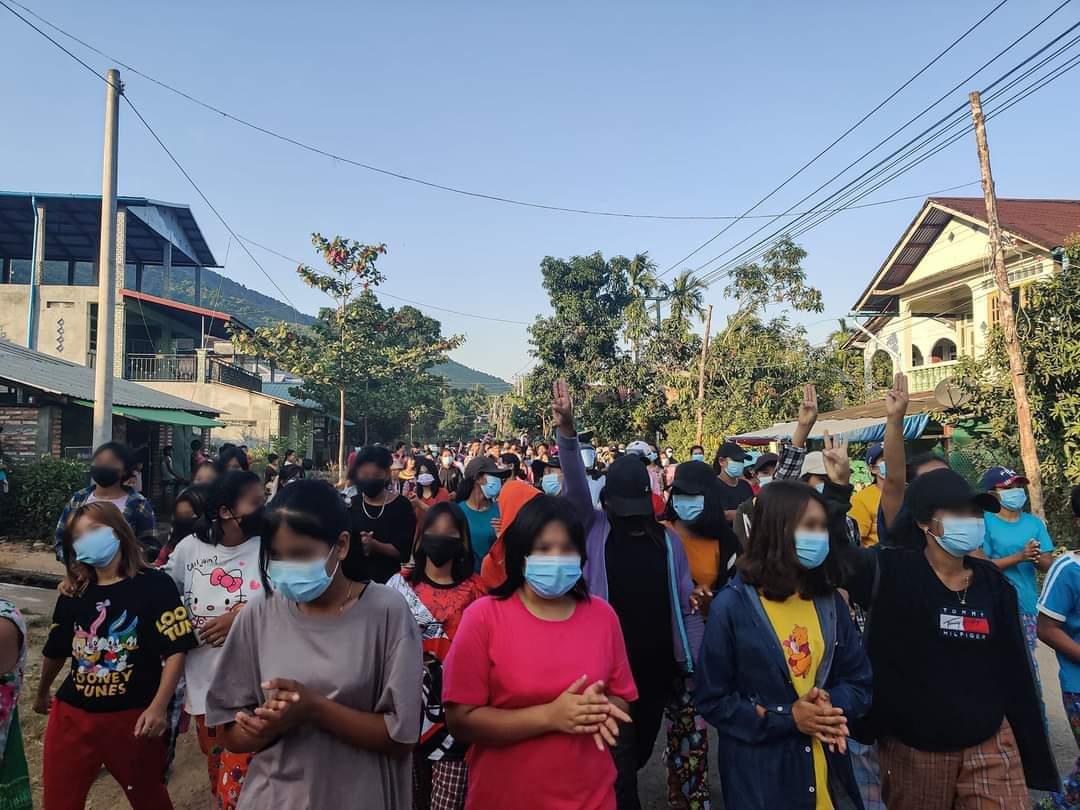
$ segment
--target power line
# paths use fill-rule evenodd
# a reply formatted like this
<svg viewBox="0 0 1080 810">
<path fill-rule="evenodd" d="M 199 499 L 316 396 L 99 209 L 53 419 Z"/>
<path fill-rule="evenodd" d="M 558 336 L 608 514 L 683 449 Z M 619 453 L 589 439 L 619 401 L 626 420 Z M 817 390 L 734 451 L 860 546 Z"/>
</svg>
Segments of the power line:
<svg viewBox="0 0 1080 810">
<path fill-rule="evenodd" d="M 942 51 L 830 143 L 763 197 L 746 210 L 743 215 L 732 222 L 663 271 L 659 277 L 665 276 L 684 262 L 695 255 L 724 234 L 758 207 L 790 183 L 901 92 L 942 58 L 1003 6 L 1007 0 L 1002 0 L 981 18 L 955 39 Z M 1063 5 L 1072 0 L 1064 0 Z"/>
</svg>

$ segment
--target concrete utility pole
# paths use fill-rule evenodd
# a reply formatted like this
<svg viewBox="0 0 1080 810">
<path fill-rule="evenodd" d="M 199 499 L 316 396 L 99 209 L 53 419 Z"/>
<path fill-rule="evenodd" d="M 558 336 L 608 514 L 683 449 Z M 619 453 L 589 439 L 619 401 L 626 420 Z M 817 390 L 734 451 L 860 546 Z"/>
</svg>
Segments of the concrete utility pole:
<svg viewBox="0 0 1080 810">
<path fill-rule="evenodd" d="M 998 216 L 996 192 L 992 175 L 985 125 L 979 91 L 970 93 L 970 102 L 976 137 L 982 184 L 986 206 L 993 275 L 998 289 L 998 312 L 1003 330 L 1016 409 L 1021 455 L 1025 475 L 1030 480 L 1029 491 L 1032 512 L 1040 517 L 1044 517 L 1041 471 L 1032 424 L 1031 408 L 1026 389 L 1025 374 L 1012 303 L 1012 293 L 1009 284 Z"/>
<path fill-rule="evenodd" d="M 697 405 L 697 415 L 695 444 L 701 445 L 703 439 L 704 400 L 705 388 L 705 374 L 707 357 L 711 334 L 711 322 L 713 306 L 708 305 L 699 371 Z"/>
<path fill-rule="evenodd" d="M 118 70 L 110 69 L 107 74 L 103 159 L 100 240 L 98 268 L 98 311 L 96 345 L 93 423 L 93 444 L 95 448 L 112 439 L 113 382 L 114 378 L 114 328 L 115 286 L 117 267 L 117 182 L 119 97 L 123 91 Z"/>
</svg>

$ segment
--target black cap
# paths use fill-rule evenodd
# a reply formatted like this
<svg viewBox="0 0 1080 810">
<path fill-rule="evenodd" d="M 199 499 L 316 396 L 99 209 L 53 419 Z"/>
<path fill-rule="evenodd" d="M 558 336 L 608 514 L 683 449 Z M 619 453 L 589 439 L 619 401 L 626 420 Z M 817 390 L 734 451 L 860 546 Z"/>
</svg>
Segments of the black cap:
<svg viewBox="0 0 1080 810">
<path fill-rule="evenodd" d="M 561 468 L 561 463 L 560 459 L 558 455 L 550 455 L 547 461 L 543 462 L 547 467 L 556 468 Z"/>
<path fill-rule="evenodd" d="M 589 430 L 580 432 L 577 435 L 578 441 L 583 445 L 591 445 L 594 437 L 594 431 Z"/>
<path fill-rule="evenodd" d="M 762 453 L 753 465 L 752 470 L 755 473 L 759 472 L 764 467 L 778 464 L 779 456 L 774 453 Z"/>
<path fill-rule="evenodd" d="M 915 520 L 921 523 L 929 522 L 935 511 L 942 509 L 964 510 L 973 507 L 981 511 L 996 513 L 1000 510 L 1000 504 L 996 497 L 988 493 L 977 493 L 961 475 L 950 469 L 936 469 L 919 476 L 909 485 L 906 496 L 906 502 Z"/>
<path fill-rule="evenodd" d="M 648 471 L 637 456 L 628 455 L 617 458 L 607 469 L 603 497 L 605 508 L 616 516 L 625 517 L 654 514 L 651 496 L 651 484 Z"/>
<path fill-rule="evenodd" d="M 673 491 L 680 494 L 693 495 L 704 495 L 710 486 L 715 484 L 716 476 L 712 468 L 704 462 L 698 461 L 688 461 L 677 465 L 672 485 Z"/>
<path fill-rule="evenodd" d="M 718 457 L 736 461 L 744 461 L 750 457 L 743 449 L 733 442 L 726 442 L 719 448 Z"/>
<path fill-rule="evenodd" d="M 512 474 L 512 470 L 504 467 L 500 467 L 491 457 L 485 455 L 472 459 L 465 468 L 465 478 L 476 479 L 485 474 L 493 475 L 502 478 L 507 478 Z"/>
</svg>

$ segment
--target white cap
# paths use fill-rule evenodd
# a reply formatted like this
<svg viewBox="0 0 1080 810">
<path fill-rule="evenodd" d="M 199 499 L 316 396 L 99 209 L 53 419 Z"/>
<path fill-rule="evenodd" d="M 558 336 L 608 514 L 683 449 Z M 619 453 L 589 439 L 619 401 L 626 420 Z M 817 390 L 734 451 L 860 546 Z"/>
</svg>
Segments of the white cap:
<svg viewBox="0 0 1080 810">
<path fill-rule="evenodd" d="M 631 453 L 646 457 L 652 452 L 653 452 L 651 447 L 647 442 L 640 440 L 629 443 L 626 447 L 625 453 Z"/>
<path fill-rule="evenodd" d="M 810 474 L 824 476 L 828 475 L 827 474 L 822 451 L 814 451 L 806 454 L 801 470 L 801 475 L 806 475 Z"/>
</svg>

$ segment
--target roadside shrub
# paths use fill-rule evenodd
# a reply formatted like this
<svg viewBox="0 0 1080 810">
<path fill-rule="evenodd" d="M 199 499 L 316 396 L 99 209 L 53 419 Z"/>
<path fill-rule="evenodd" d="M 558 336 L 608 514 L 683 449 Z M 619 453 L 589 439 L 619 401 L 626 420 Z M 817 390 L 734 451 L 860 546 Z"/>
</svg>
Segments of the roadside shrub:
<svg viewBox="0 0 1080 810">
<path fill-rule="evenodd" d="M 50 540 L 63 507 L 74 492 L 88 485 L 88 464 L 82 461 L 44 456 L 30 461 L 6 462 L 9 492 L 0 496 L 0 535 L 33 541 Z"/>
</svg>

